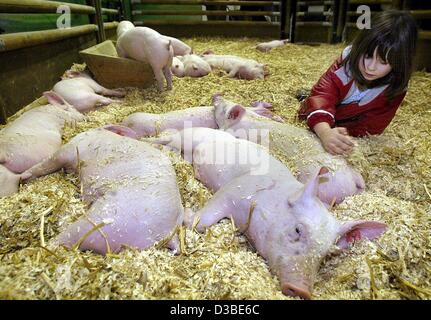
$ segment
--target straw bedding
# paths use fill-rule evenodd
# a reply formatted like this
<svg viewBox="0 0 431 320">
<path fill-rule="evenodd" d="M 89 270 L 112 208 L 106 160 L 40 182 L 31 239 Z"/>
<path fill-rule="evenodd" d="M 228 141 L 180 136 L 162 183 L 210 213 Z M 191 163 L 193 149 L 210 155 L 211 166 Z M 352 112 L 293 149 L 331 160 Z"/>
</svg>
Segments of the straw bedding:
<svg viewBox="0 0 431 320">
<path fill-rule="evenodd" d="M 266 263 L 237 231 L 232 221 L 226 219 L 201 234 L 182 228 L 178 230 L 181 240 L 181 255 L 174 255 L 161 243 L 143 252 L 129 247 L 118 254 L 104 256 L 55 246 L 52 241 L 65 226 L 86 213 L 86 205 L 80 198 L 80 184 L 75 175 L 58 172 L 22 186 L 19 193 L 0 200 L 0 298 L 7 299 L 292 299 L 281 294 L 278 279 L 271 274 Z M 339 220 L 362 219 L 382 220 L 389 225 L 388 231 L 376 242 L 360 241 L 349 250 L 331 253 L 323 262 L 314 288 L 313 299 L 429 299 L 431 295 L 431 139 L 431 112 L 429 105 L 431 98 L 431 74 L 417 71 L 412 78 L 407 97 L 388 129 L 380 136 L 356 140 L 357 146 L 349 158 L 350 163 L 361 172 L 367 183 L 366 192 L 349 198 L 331 210 Z M 194 47 L 195 53 L 210 49 L 218 53 L 233 54 L 251 58 L 269 65 L 271 76 L 263 81 L 242 81 L 229 79 L 218 71 L 199 79 L 175 78 L 173 91 L 160 94 L 153 88 L 143 90 L 129 89 L 123 104 L 114 104 L 89 113 L 87 121 L 65 129 L 63 135 L 64 143 L 80 132 L 106 124 L 118 122 L 131 113 L 139 111 L 159 113 L 196 106 L 210 105 L 212 93 L 223 92 L 226 98 L 246 105 L 255 100 L 264 100 L 273 103 L 276 113 L 290 123 L 296 123 L 295 116 L 298 104 L 294 96 L 297 89 L 310 88 L 342 50 L 343 46 L 338 45 L 302 46 L 289 44 L 265 54 L 252 48 L 260 39 L 241 39 L 199 38 L 184 40 Z M 175 154 L 170 154 L 175 167 L 184 207 L 201 208 L 211 196 L 210 192 L 194 178 L 192 167 Z M 275 153 L 278 157 L 288 165 L 290 161 Z"/>
</svg>

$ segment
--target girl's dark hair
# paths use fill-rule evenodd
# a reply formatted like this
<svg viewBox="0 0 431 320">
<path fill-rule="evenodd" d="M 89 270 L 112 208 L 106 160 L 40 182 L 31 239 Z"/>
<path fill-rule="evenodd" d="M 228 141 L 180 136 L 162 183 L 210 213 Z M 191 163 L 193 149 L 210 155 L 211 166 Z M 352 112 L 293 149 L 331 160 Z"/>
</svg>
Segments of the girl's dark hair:
<svg viewBox="0 0 431 320">
<path fill-rule="evenodd" d="M 348 56 L 344 59 L 343 64 L 360 86 L 370 88 L 388 84 L 389 85 L 386 91 L 386 96 L 391 99 L 406 90 L 409 81 L 413 70 L 413 59 L 415 54 L 418 30 L 415 21 L 409 13 L 395 10 L 388 10 L 381 13 L 371 19 L 371 29 L 363 29 L 356 37 L 353 41 L 351 50 Z M 359 69 L 359 63 L 362 63 L 361 56 L 372 57 L 376 48 L 378 56 L 385 62 L 389 63 L 392 68 L 391 72 L 384 77 L 373 81 L 367 81 L 362 75 Z"/>
</svg>

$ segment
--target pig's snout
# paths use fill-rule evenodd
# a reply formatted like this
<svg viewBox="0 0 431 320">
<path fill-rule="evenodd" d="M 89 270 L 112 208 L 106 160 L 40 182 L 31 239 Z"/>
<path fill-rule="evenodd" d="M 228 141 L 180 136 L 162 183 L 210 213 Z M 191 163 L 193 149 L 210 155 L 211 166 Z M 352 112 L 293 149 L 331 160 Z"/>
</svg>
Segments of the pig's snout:
<svg viewBox="0 0 431 320">
<path fill-rule="evenodd" d="M 284 283 L 282 286 L 282 293 L 288 296 L 297 297 L 299 297 L 303 299 L 311 299 L 311 294 L 309 288 L 305 286 L 289 283 Z"/>
</svg>

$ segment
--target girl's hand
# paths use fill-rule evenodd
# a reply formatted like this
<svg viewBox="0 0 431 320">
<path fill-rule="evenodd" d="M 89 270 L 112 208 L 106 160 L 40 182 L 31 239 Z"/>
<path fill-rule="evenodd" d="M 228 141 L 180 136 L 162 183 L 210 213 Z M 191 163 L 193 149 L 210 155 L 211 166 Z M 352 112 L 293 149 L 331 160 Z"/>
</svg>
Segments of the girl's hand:
<svg viewBox="0 0 431 320">
<path fill-rule="evenodd" d="M 331 154 L 335 155 L 348 153 L 354 146 L 353 142 L 349 136 L 346 128 L 341 127 L 331 128 L 328 123 L 322 122 L 315 125 L 314 130 L 320 139 L 323 146 L 325 150 Z"/>
</svg>

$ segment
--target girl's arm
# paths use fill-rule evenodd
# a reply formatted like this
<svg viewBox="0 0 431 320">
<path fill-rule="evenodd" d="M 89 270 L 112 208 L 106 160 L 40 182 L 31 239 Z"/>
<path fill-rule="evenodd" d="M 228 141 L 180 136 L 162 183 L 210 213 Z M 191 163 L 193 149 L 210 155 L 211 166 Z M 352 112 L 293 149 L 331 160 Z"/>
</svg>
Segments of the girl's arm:
<svg viewBox="0 0 431 320">
<path fill-rule="evenodd" d="M 334 155 L 339 154 L 343 154 L 348 152 L 352 149 L 354 145 L 351 139 L 348 135 L 347 129 L 342 127 L 331 128 L 328 123 L 324 122 L 320 122 L 315 125 L 313 129 L 321 141 L 322 145 L 326 151 Z"/>
<path fill-rule="evenodd" d="M 310 96 L 301 103 L 301 107 L 299 111 L 299 118 L 306 121 L 311 130 L 314 130 L 315 125 L 322 122 L 326 122 L 332 128 L 335 124 L 335 116 L 336 106 L 341 100 L 339 87 L 342 86 L 341 81 L 334 72 L 339 69 L 342 60 L 341 56 L 321 77 L 317 83 L 312 88 Z"/>
</svg>

